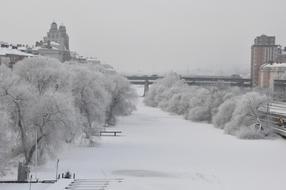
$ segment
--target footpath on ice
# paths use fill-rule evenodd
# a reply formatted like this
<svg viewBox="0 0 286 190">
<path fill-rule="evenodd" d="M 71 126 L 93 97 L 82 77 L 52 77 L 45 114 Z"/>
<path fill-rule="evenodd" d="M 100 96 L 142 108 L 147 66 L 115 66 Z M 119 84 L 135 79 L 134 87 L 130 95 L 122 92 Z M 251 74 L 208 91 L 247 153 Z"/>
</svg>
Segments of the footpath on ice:
<svg viewBox="0 0 286 190">
<path fill-rule="evenodd" d="M 120 130 L 123 132 L 121 136 L 113 137 L 106 136 L 102 137 L 98 146 L 94 147 L 80 147 L 67 149 L 60 155 L 59 173 L 67 171 L 75 172 L 78 179 L 123 179 L 122 182 L 113 184 L 106 189 L 115 190 L 162 190 L 211 189 L 242 190 L 249 189 L 270 190 L 268 189 L 284 190 L 286 186 L 286 164 L 284 164 L 286 159 L 286 141 L 282 139 L 274 140 L 241 140 L 229 135 L 223 134 L 222 130 L 214 128 L 212 125 L 203 123 L 196 123 L 185 120 L 180 116 L 173 115 L 164 112 L 156 108 L 146 107 L 140 98 L 136 111 L 130 116 L 120 118 L 115 130 Z M 37 170 L 37 174 L 40 179 L 51 179 L 55 178 L 55 171 L 56 161 L 51 161 Z M 4 186 L 0 185 L 0 189 L 5 190 Z"/>
</svg>

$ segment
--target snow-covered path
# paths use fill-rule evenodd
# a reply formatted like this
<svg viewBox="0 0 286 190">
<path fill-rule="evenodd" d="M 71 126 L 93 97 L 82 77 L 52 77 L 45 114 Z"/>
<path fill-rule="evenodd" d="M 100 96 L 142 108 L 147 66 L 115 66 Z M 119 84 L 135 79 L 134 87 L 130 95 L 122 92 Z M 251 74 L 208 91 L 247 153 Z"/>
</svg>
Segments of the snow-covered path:
<svg viewBox="0 0 286 190">
<path fill-rule="evenodd" d="M 145 107 L 141 101 L 138 106 L 138 110 L 131 116 L 121 118 L 117 128 L 123 130 L 123 135 L 118 137 L 103 137 L 100 146 L 93 148 L 84 148 L 82 147 L 65 151 L 60 158 L 60 169 L 62 172 L 69 170 L 76 173 L 78 178 L 124 178 L 124 182 L 113 188 L 115 190 L 128 190 L 135 189 L 139 190 L 152 189 L 161 190 L 196 189 L 240 189 L 238 190 L 247 189 L 285 189 L 286 185 L 286 164 L 284 164 L 286 159 L 286 140 L 239 140 L 232 136 L 226 135 L 220 130 L 215 128 L 208 124 L 190 122 L 183 119 L 179 116 L 171 115 L 156 108 Z M 38 175 L 46 178 L 50 173 L 50 177 L 54 177 L 55 166 L 55 162 L 51 162 L 44 167 L 40 169 Z"/>
<path fill-rule="evenodd" d="M 77 178 L 88 178 L 92 179 L 99 178 L 124 178 L 123 182 L 114 184 L 107 188 L 113 190 L 172 190 L 201 189 L 250 190 L 257 189 L 261 190 L 266 189 L 284 190 L 286 186 L 286 150 L 286 141 L 281 139 L 275 140 L 240 140 L 232 136 L 223 134 L 222 130 L 217 129 L 208 124 L 200 123 L 195 123 L 184 120 L 181 116 L 171 115 L 156 108 L 145 107 L 140 99 L 137 111 L 130 116 L 121 118 L 115 130 L 123 130 L 122 136 L 114 137 L 102 137 L 100 145 L 94 148 L 82 147 L 65 149 L 60 157 L 60 173 L 69 170 L 76 173 Z M 56 161 L 52 161 L 39 169 L 37 174 L 41 179 L 54 178 Z"/>
</svg>

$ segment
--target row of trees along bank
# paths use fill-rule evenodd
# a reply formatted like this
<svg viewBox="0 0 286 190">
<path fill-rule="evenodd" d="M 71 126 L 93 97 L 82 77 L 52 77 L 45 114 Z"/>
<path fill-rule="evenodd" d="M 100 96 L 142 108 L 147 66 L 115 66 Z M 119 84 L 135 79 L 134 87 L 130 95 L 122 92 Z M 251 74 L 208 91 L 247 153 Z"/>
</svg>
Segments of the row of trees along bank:
<svg viewBox="0 0 286 190">
<path fill-rule="evenodd" d="M 270 128 L 263 128 L 265 130 L 257 129 L 256 124 L 261 123 L 259 117 L 258 108 L 261 106 L 266 105 L 269 100 L 263 91 L 260 91 L 256 89 L 249 89 L 227 86 L 218 83 L 216 86 L 210 86 L 206 87 L 198 86 L 189 86 L 182 80 L 178 74 L 174 73 L 170 73 L 163 78 L 156 81 L 151 87 L 144 100 L 146 105 L 154 107 L 159 107 L 163 110 L 181 115 L 183 115 L 185 119 L 200 122 L 206 122 L 211 123 L 216 127 L 224 130 L 225 133 L 236 136 L 242 139 L 252 139 L 271 138 L 275 136 L 273 132 Z"/>
<path fill-rule="evenodd" d="M 115 125 L 117 116 L 126 115 L 130 114 L 135 108 L 134 102 L 136 98 L 136 94 L 126 79 L 117 73 L 109 65 L 95 64 L 79 64 L 75 62 L 71 62 L 61 63 L 57 60 L 45 57 L 35 57 L 22 60 L 15 65 L 12 70 L 4 65 L 0 65 L 0 157 L 0 170 L 3 174 L 8 166 L 10 158 L 18 158 L 24 162 L 24 165 L 29 165 L 33 163 L 37 144 L 38 162 L 42 164 L 50 154 L 55 154 L 64 143 L 83 143 L 93 146 L 96 141 L 94 138 L 97 134 L 97 130 L 104 126 Z"/>
</svg>

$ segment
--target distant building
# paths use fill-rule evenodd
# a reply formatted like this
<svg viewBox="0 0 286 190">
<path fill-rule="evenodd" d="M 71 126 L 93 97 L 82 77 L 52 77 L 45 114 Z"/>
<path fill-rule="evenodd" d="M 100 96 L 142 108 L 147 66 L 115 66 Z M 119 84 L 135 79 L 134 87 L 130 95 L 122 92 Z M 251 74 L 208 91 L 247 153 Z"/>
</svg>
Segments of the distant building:
<svg viewBox="0 0 286 190">
<path fill-rule="evenodd" d="M 280 53 L 277 58 L 276 62 L 279 63 L 286 63 L 286 47 L 284 47 L 284 49 L 280 51 Z"/>
<path fill-rule="evenodd" d="M 262 88 L 268 88 L 272 91 L 273 91 L 274 85 L 274 80 L 281 80 L 286 79 L 286 63 L 273 63 L 271 64 L 265 64 L 260 67 L 259 77 L 259 81 L 258 86 Z"/>
<path fill-rule="evenodd" d="M 70 60 L 71 58 L 69 47 L 69 37 L 66 31 L 66 27 L 62 25 L 59 26 L 59 29 L 55 22 L 53 22 L 47 34 L 48 35 L 43 38 L 43 41 L 37 42 L 36 43 L 36 47 L 38 47 L 38 54 L 44 56 L 56 58 L 62 62 Z"/>
<path fill-rule="evenodd" d="M 100 64 L 100 60 L 96 58 L 92 57 L 85 57 L 80 55 L 76 52 L 70 51 L 69 42 L 69 37 L 66 31 L 66 27 L 62 25 L 58 26 L 54 21 L 51 25 L 49 30 L 43 40 L 36 42 L 35 46 L 32 46 L 20 44 L 15 45 L 0 41 L 0 64 L 7 64 L 11 66 L 20 60 L 26 57 L 36 56 L 38 55 L 55 58 L 62 62 L 69 61 L 75 61 L 81 63 Z"/>
<path fill-rule="evenodd" d="M 54 42 L 58 43 L 59 47 L 57 48 L 60 50 L 69 50 L 69 37 L 66 31 L 66 27 L 64 25 L 60 25 L 59 28 L 55 22 L 54 21 L 51 25 L 49 32 L 48 31 L 47 36 L 44 37 L 44 42 L 48 43 L 50 42 Z"/>
<path fill-rule="evenodd" d="M 71 51 L 70 53 L 71 57 L 71 61 L 75 61 L 79 63 L 85 63 L 96 64 L 100 64 L 101 62 L 98 58 L 94 57 L 85 57 L 78 54 L 77 52 Z"/>
<path fill-rule="evenodd" d="M 31 57 L 35 55 L 27 53 L 21 51 L 16 48 L 19 48 L 15 45 L 9 44 L 5 42 L 0 42 L 0 64 L 4 64 L 10 67 L 11 67 L 17 62 L 27 57 Z"/>
<path fill-rule="evenodd" d="M 279 45 L 276 45 L 275 40 L 275 36 L 270 36 L 262 35 L 255 38 L 254 43 L 251 48 L 251 79 L 252 85 L 253 87 L 258 86 L 259 80 L 260 67 L 265 64 L 272 63 L 276 62 L 277 58 L 280 53 L 281 49 Z"/>
</svg>

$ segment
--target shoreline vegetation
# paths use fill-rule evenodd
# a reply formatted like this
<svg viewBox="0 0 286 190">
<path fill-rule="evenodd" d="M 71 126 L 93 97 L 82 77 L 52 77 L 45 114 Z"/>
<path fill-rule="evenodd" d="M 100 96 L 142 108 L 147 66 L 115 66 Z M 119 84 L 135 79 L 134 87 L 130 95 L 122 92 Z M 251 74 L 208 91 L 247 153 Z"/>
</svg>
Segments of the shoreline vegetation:
<svg viewBox="0 0 286 190">
<path fill-rule="evenodd" d="M 127 79 L 120 75 L 110 65 L 96 64 L 82 64 L 75 62 L 69 62 L 61 63 L 55 59 L 44 57 L 32 57 L 20 61 L 11 69 L 2 64 L 0 67 L 0 164 L 0 174 L 4 175 L 7 170 L 16 162 L 21 161 L 27 166 L 35 163 L 35 152 L 37 151 L 37 159 L 38 164 L 44 164 L 49 157 L 57 154 L 63 144 L 68 143 L 83 144 L 87 146 L 95 146 L 101 128 L 116 124 L 116 117 L 128 115 L 135 109 L 136 93 L 131 87 Z"/>
<path fill-rule="evenodd" d="M 153 84 L 144 100 L 145 104 L 152 107 L 158 107 L 165 111 L 184 116 L 185 119 L 198 122 L 206 122 L 211 123 L 216 127 L 222 129 L 227 134 L 233 135 L 242 139 L 255 139 L 274 138 L 275 134 L 269 129 L 260 130 L 255 128 L 255 124 L 259 122 L 258 110 L 256 109 L 267 102 L 267 96 L 260 92 L 249 89 L 243 89 L 236 87 L 225 86 L 218 83 L 218 85 L 209 87 L 187 86 L 177 73 L 170 73 L 163 78 L 158 80 Z"/>
</svg>

